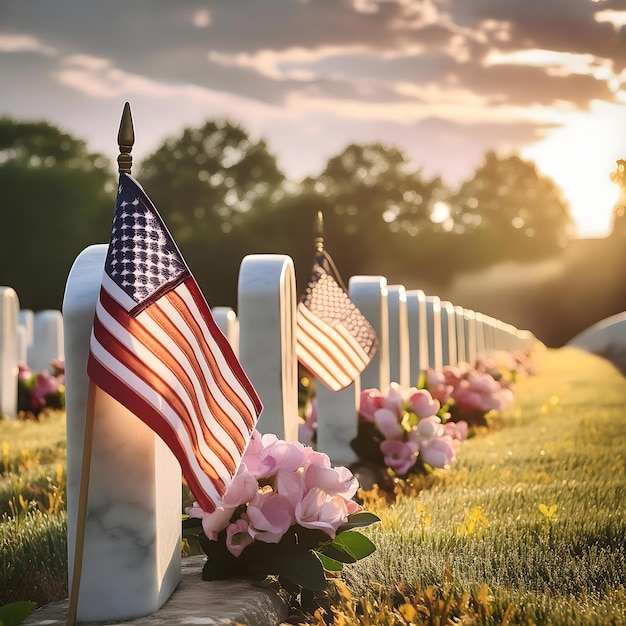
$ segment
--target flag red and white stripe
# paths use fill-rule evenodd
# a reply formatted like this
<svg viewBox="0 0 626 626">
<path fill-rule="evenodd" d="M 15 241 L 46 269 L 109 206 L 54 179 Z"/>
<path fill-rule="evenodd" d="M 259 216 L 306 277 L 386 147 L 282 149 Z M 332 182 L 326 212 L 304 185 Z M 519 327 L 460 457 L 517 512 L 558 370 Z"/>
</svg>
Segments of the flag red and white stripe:
<svg viewBox="0 0 626 626">
<path fill-rule="evenodd" d="M 297 310 L 297 357 L 301 364 L 314 376 L 333 391 L 341 390 L 353 382 L 370 362 L 377 348 L 378 342 L 375 332 L 371 325 L 350 299 L 331 258 L 323 249 L 316 253 L 312 275 Z"/>
<path fill-rule="evenodd" d="M 122 175 L 112 233 L 95 314 L 87 371 L 93 382 L 139 417 L 162 438 L 180 462 L 183 475 L 200 506 L 207 512 L 212 511 L 226 491 L 236 472 L 261 410 L 261 402 L 226 339 L 217 326 L 201 291 L 156 210 L 137 182 L 130 176 Z"/>
</svg>

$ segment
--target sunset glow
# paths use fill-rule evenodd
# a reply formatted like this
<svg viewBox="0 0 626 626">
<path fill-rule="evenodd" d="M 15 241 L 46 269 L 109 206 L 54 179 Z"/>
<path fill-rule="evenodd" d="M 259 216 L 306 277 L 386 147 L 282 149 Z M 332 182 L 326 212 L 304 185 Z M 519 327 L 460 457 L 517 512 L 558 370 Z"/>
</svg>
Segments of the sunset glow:
<svg viewBox="0 0 626 626">
<path fill-rule="evenodd" d="M 544 140 L 522 150 L 522 156 L 534 161 L 541 171 L 553 178 L 563 191 L 570 205 L 572 215 L 576 223 L 579 237 L 600 237 L 609 235 L 614 207 L 619 197 L 619 188 L 610 179 L 610 174 L 616 170 L 616 160 L 626 156 L 626 121 L 622 107 L 594 102 L 589 112 L 570 114 L 562 127 L 550 131 Z"/>
<path fill-rule="evenodd" d="M 209 119 L 226 118 L 266 141 L 284 174 L 293 181 L 320 174 L 328 160 L 352 144 L 380 143 L 397 147 L 424 176 L 440 176 L 453 188 L 470 178 L 489 150 L 530 159 L 562 188 L 576 222 L 579 237 L 601 237 L 609 233 L 612 213 L 619 191 L 610 180 L 617 159 L 626 158 L 626 12 L 603 0 L 482 1 L 454 0 L 355 0 L 328 4 L 317 0 L 241 0 L 200 6 L 193 0 L 154 4 L 154 0 L 42 3 L 37 0 L 21 0 L 4 4 L 0 32 L 0 85 L 0 114 L 20 119 L 44 119 L 85 140 L 91 149 L 116 159 L 115 131 L 123 101 L 131 101 L 138 134 L 133 155 L 137 163 L 185 127 L 198 127 Z"/>
</svg>

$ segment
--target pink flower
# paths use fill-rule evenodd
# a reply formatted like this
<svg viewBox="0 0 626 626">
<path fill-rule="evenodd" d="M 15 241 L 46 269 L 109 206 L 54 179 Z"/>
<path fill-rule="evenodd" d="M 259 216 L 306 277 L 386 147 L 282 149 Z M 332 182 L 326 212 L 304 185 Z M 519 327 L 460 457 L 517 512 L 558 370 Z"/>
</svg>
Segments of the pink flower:
<svg viewBox="0 0 626 626">
<path fill-rule="evenodd" d="M 18 364 L 18 376 L 19 380 L 23 382 L 28 381 L 32 377 L 33 373 L 30 367 L 26 364 L 20 361 Z"/>
<path fill-rule="evenodd" d="M 207 513 L 199 507 L 198 503 L 194 501 L 193 506 L 185 509 L 186 513 L 191 517 L 201 519 L 204 533 L 210 540 L 217 541 L 219 532 L 227 526 L 234 510 L 233 508 L 226 509 L 222 507 L 218 507 L 211 513 Z"/>
<path fill-rule="evenodd" d="M 308 444 L 312 444 L 317 427 L 317 398 L 314 397 L 307 406 L 305 413 L 305 419 L 304 423 L 298 423 L 298 440 L 303 443 Z"/>
<path fill-rule="evenodd" d="M 291 507 L 287 497 L 270 491 L 258 492 L 248 506 L 247 513 L 249 524 L 249 534 L 255 539 L 267 543 L 278 543 L 293 521 L 289 511 Z"/>
<path fill-rule="evenodd" d="M 59 385 L 58 380 L 54 377 L 46 370 L 38 374 L 34 385 L 31 392 L 31 405 L 33 409 L 40 409 L 46 405 L 46 396 L 57 393 Z"/>
<path fill-rule="evenodd" d="M 247 468 L 244 462 L 242 462 L 230 486 L 222 499 L 222 506 L 234 508 L 250 501 L 258 491 L 259 487 L 257 480 Z"/>
<path fill-rule="evenodd" d="M 246 518 L 240 518 L 229 525 L 226 529 L 226 547 L 235 557 L 239 557 L 243 550 L 254 541 L 253 537 L 249 534 L 248 530 L 249 526 Z"/>
<path fill-rule="evenodd" d="M 296 506 L 295 516 L 297 523 L 306 528 L 318 529 L 323 531 L 332 538 L 335 537 L 337 529 L 347 521 L 348 511 L 345 498 L 338 496 L 330 496 L 320 488 L 312 488 Z"/>
<path fill-rule="evenodd" d="M 249 446 L 244 455 L 243 460 L 251 473 L 258 480 L 274 476 L 279 470 L 295 470 L 303 463 L 305 456 L 302 445 L 298 442 L 289 442 L 278 439 L 275 435 L 265 435 L 261 437 L 262 450 L 256 441 L 253 447 Z"/>
<path fill-rule="evenodd" d="M 309 490 L 316 487 L 321 489 L 330 495 L 339 495 L 347 500 L 351 499 L 358 489 L 359 485 L 358 481 L 350 471 L 346 467 L 340 466 L 332 468 L 323 468 L 316 466 L 310 466 L 307 470 L 305 476 L 306 485 Z"/>
<path fill-rule="evenodd" d="M 415 430 L 421 441 L 422 440 L 429 440 L 435 437 L 441 436 L 443 433 L 443 428 L 441 424 L 441 419 L 436 416 L 432 416 L 420 420 L 417 425 Z"/>
<path fill-rule="evenodd" d="M 462 420 L 457 421 L 459 422 L 448 422 L 443 425 L 444 435 L 448 436 L 452 439 L 456 441 L 461 442 L 465 440 L 467 436 L 468 425 L 466 421 Z"/>
<path fill-rule="evenodd" d="M 453 392 L 453 397 L 455 404 L 467 409 L 474 410 L 488 411 L 491 407 L 485 396 L 470 387 L 468 381 L 461 381 L 461 383 Z"/>
<path fill-rule="evenodd" d="M 296 472 L 283 470 L 278 472 L 275 477 L 274 486 L 275 492 L 285 497 L 288 504 L 288 509 L 289 515 L 293 518 L 297 502 L 301 500 L 307 489 L 305 482 L 305 475 L 304 471 L 300 471 Z"/>
<path fill-rule="evenodd" d="M 448 365 L 443 367 L 442 372 L 442 376 L 446 384 L 456 388 L 463 375 L 461 367 L 457 366 Z"/>
<path fill-rule="evenodd" d="M 402 413 L 403 407 L 403 393 L 402 389 L 398 383 L 392 382 L 387 390 L 387 394 L 383 402 L 383 408 L 386 408 L 398 414 Z"/>
<path fill-rule="evenodd" d="M 496 380 L 489 374 L 484 374 L 475 370 L 469 372 L 467 376 L 467 380 L 472 390 L 482 394 L 495 394 L 500 388 L 500 386 Z"/>
<path fill-rule="evenodd" d="M 378 389 L 372 388 L 361 391 L 360 395 L 359 414 L 362 420 L 368 422 L 374 422 L 374 415 L 376 411 L 384 406 L 384 397 Z"/>
<path fill-rule="evenodd" d="M 330 459 L 326 453 L 316 451 L 308 446 L 303 446 L 304 459 L 302 463 L 302 468 L 306 469 L 312 465 L 329 468 L 331 467 L 331 463 Z"/>
<path fill-rule="evenodd" d="M 385 440 L 380 445 L 380 449 L 384 456 L 385 464 L 393 470 L 399 475 L 403 475 L 416 463 L 418 446 L 415 442 L 411 441 L 405 443 L 397 440 Z"/>
<path fill-rule="evenodd" d="M 382 408 L 375 411 L 374 419 L 376 426 L 386 439 L 398 439 L 403 436 L 404 431 L 398 422 L 397 414 L 387 408 Z"/>
<path fill-rule="evenodd" d="M 64 374 L 65 368 L 64 357 L 62 357 L 53 359 L 49 362 L 52 368 L 52 371 L 54 375 Z"/>
<path fill-rule="evenodd" d="M 436 415 L 440 408 L 440 402 L 434 399 L 429 391 L 425 389 L 415 390 L 410 396 L 408 401 L 411 408 L 419 418 L 425 418 L 431 416 Z"/>
<path fill-rule="evenodd" d="M 450 396 L 453 390 L 453 386 L 449 385 L 443 375 L 437 373 L 431 368 L 426 369 L 426 385 L 431 394 L 432 397 L 436 399 L 442 404 L 448 404 Z"/>
<path fill-rule="evenodd" d="M 451 439 L 447 437 L 439 437 L 431 440 L 424 447 L 420 449 L 420 455 L 423 461 L 429 465 L 436 468 L 448 468 L 455 459 L 455 447 Z"/>
</svg>

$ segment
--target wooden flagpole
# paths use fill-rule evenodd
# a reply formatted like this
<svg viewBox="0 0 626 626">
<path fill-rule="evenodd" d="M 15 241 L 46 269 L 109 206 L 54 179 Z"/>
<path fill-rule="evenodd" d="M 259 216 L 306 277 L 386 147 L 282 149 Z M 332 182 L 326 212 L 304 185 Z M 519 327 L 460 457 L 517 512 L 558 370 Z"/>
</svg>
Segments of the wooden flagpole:
<svg viewBox="0 0 626 626">
<path fill-rule="evenodd" d="M 97 390 L 97 386 L 89 379 L 87 406 L 83 445 L 81 471 L 79 489 L 75 544 L 71 590 L 69 596 L 69 605 L 67 622 L 68 626 L 76 626 L 78 603 L 82 570 L 88 498 L 93 440 L 94 418 Z M 134 130 L 129 102 L 125 102 L 118 134 L 118 144 L 120 153 L 117 159 L 119 174 L 130 173 L 132 165 L 132 157 L 131 153 L 134 142 Z"/>
</svg>

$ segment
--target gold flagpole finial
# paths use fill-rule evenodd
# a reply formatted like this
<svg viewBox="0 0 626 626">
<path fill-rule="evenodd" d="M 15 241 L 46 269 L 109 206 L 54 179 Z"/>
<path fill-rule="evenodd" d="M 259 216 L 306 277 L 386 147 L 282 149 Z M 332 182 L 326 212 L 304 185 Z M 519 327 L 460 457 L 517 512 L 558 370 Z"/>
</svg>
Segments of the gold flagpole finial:
<svg viewBox="0 0 626 626">
<path fill-rule="evenodd" d="M 318 211 L 317 214 L 314 229 L 314 244 L 317 251 L 321 251 L 323 248 L 323 216 L 322 211 Z"/>
<path fill-rule="evenodd" d="M 120 153 L 117 158 L 119 174 L 126 173 L 130 174 L 132 166 L 132 157 L 131 153 L 135 139 L 134 130 L 130 106 L 127 101 L 124 106 L 117 138 Z"/>
</svg>

